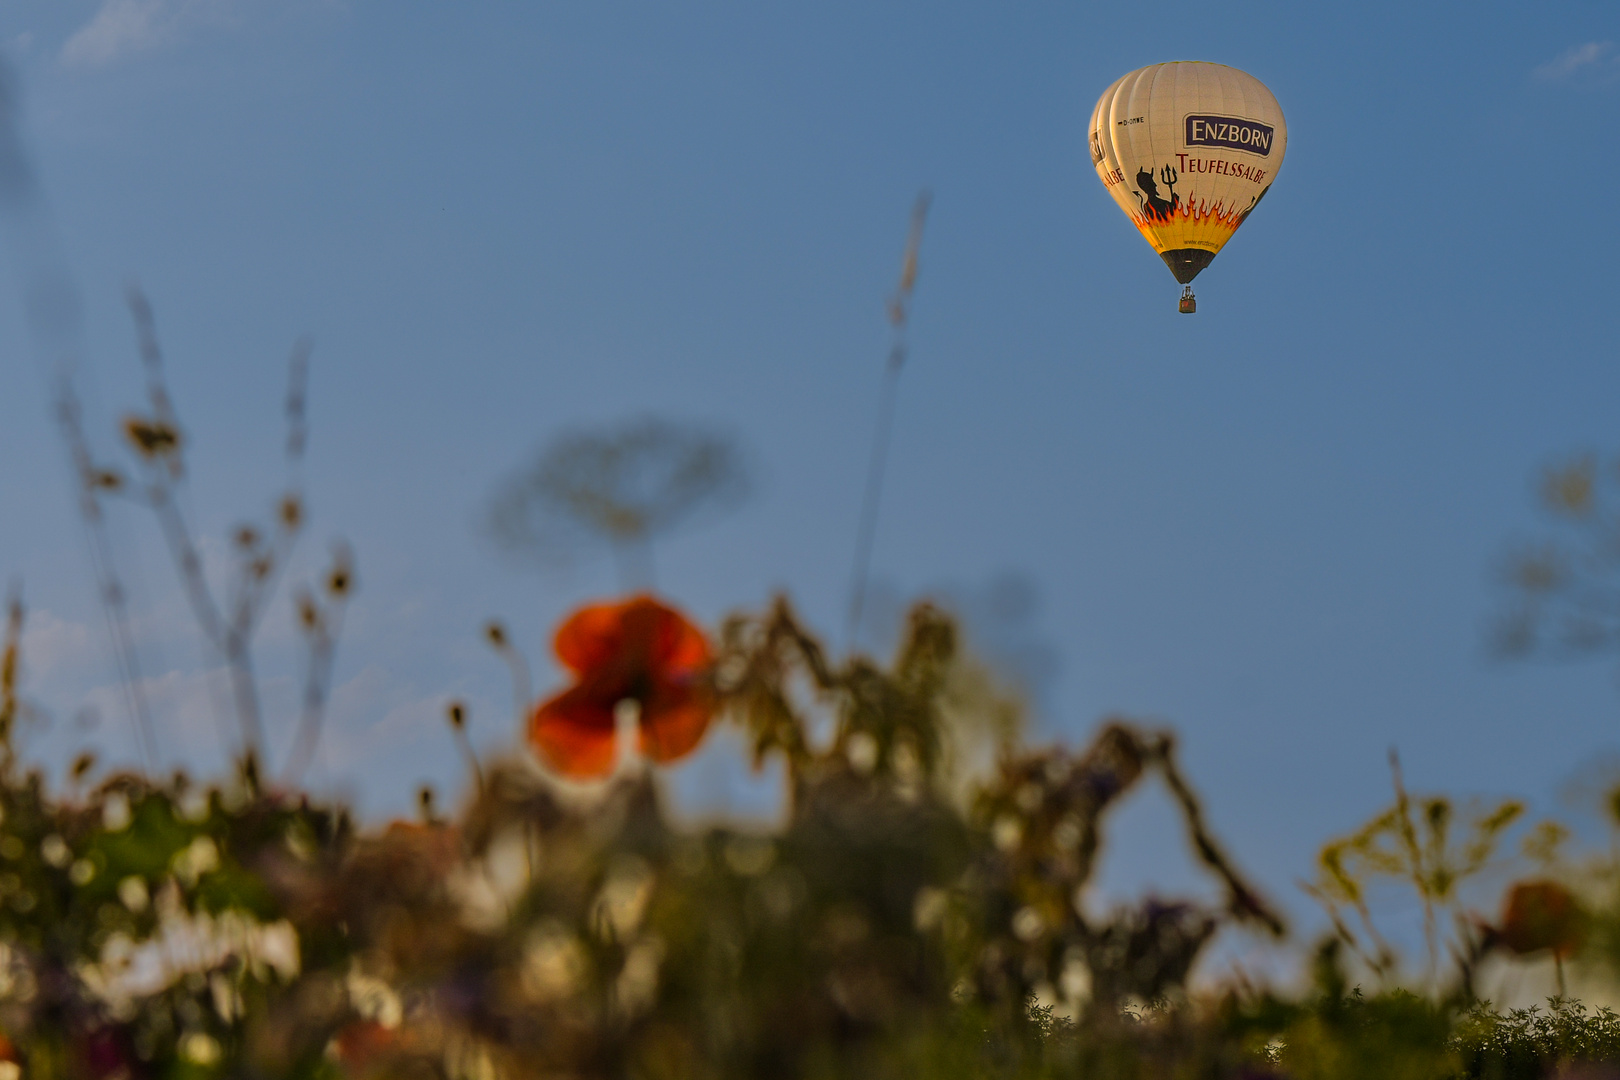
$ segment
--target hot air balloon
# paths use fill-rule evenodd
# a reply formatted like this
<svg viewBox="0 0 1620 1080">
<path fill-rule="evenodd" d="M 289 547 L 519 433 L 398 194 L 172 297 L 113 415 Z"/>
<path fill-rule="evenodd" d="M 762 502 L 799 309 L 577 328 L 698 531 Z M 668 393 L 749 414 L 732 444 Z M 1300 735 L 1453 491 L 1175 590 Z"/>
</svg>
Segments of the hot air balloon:
<svg viewBox="0 0 1620 1080">
<path fill-rule="evenodd" d="M 1119 78 L 1100 97 L 1090 123 L 1090 146 L 1093 162 L 1106 188 L 1184 287 L 1179 310 L 1192 314 L 1197 306 L 1189 283 L 1207 266 L 1266 194 L 1282 161 L 1287 139 L 1284 117 L 1274 97 L 1260 81 L 1237 69 L 1208 62 L 1173 62 L 1144 67 Z"/>
</svg>

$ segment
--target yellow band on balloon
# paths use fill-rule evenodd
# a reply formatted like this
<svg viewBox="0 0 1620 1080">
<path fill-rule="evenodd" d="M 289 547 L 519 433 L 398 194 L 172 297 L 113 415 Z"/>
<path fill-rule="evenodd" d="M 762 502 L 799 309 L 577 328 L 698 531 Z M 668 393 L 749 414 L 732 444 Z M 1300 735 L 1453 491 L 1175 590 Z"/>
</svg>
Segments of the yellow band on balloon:
<svg viewBox="0 0 1620 1080">
<path fill-rule="evenodd" d="M 1131 218 L 1156 252 L 1194 248 L 1216 253 L 1220 250 L 1242 222 L 1243 214 L 1189 213 L 1185 207 L 1179 206 L 1167 217 L 1149 218 L 1134 214 Z"/>
</svg>

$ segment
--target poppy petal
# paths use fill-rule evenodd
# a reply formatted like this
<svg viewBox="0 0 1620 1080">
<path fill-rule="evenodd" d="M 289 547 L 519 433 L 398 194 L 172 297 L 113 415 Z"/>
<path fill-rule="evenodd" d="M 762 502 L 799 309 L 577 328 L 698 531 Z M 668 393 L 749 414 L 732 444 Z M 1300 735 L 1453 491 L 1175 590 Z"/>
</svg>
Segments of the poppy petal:
<svg viewBox="0 0 1620 1080">
<path fill-rule="evenodd" d="M 1548 949 L 1566 956 L 1578 949 L 1584 937 L 1584 914 L 1575 898 L 1568 890 L 1554 882 L 1532 881 L 1514 884 L 1507 897 L 1500 935 L 1501 941 L 1512 951 L 1521 955 Z"/>
<path fill-rule="evenodd" d="M 653 762 L 664 763 L 683 757 L 697 745 L 714 717 L 713 699 L 703 688 L 671 683 L 655 687 L 642 706 L 639 729 L 639 744 L 642 754 Z"/>
<path fill-rule="evenodd" d="M 545 762 L 562 775 L 576 779 L 599 778 L 612 772 L 615 755 L 615 702 L 587 686 L 577 686 L 555 696 L 537 707 L 529 722 L 528 740 Z"/>
<path fill-rule="evenodd" d="M 662 608 L 658 636 L 653 651 L 653 663 L 673 674 L 691 672 L 706 667 L 711 659 L 707 638 L 702 631 L 678 612 L 668 608 Z"/>
<path fill-rule="evenodd" d="M 563 664 L 576 673 L 582 673 L 612 661 L 623 649 L 625 637 L 623 623 L 625 613 L 636 601 L 636 600 L 589 605 L 574 612 L 557 630 L 553 642 L 554 653 Z"/>
<path fill-rule="evenodd" d="M 636 659 L 654 666 L 693 669 L 707 664 L 710 650 L 704 632 L 676 610 L 643 593 L 626 600 L 589 605 L 576 611 L 558 628 L 553 641 L 554 652 L 565 665 L 575 672 L 583 672 L 635 653 Z"/>
</svg>

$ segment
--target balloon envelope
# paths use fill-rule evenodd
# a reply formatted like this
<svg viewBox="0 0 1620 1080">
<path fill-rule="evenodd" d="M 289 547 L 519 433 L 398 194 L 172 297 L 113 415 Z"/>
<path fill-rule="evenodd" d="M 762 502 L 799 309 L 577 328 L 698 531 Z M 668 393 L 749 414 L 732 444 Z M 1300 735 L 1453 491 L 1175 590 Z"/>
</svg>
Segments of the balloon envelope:
<svg viewBox="0 0 1620 1080">
<path fill-rule="evenodd" d="M 1091 154 L 1098 174 L 1112 196 L 1167 264 L 1179 283 L 1188 284 L 1214 257 L 1268 191 L 1284 155 L 1287 137 L 1283 115 L 1272 93 L 1254 77 L 1228 66 L 1203 62 L 1174 62 L 1143 67 L 1120 78 L 1101 95 L 1089 125 Z"/>
</svg>

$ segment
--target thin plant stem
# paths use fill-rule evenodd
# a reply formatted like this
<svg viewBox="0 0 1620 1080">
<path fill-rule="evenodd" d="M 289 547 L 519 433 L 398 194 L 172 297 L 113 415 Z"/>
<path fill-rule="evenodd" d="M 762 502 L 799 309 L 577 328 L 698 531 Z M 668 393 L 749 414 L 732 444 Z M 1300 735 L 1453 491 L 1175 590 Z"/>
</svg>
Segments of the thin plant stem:
<svg viewBox="0 0 1620 1080">
<path fill-rule="evenodd" d="M 497 621 L 492 621 L 485 626 L 485 636 L 490 645 L 507 665 L 512 685 L 516 729 L 520 739 L 524 737 L 533 700 L 532 680 L 527 662 L 520 651 L 514 646 L 504 625 Z"/>
<path fill-rule="evenodd" d="M 296 736 L 284 768 L 283 779 L 289 786 L 296 783 L 313 762 L 324 725 L 325 711 L 348 599 L 355 588 L 353 554 L 341 541 L 334 548 L 332 566 L 326 577 L 326 603 L 322 605 L 311 592 L 302 592 L 294 601 L 302 631 L 309 645 L 309 656 L 300 718 Z"/>
<path fill-rule="evenodd" d="M 131 626 L 126 594 L 119 578 L 101 499 L 118 483 L 114 474 L 97 466 L 83 428 L 82 409 L 75 382 L 82 327 L 80 300 L 18 124 L 22 112 L 15 80 L 9 69 L 0 68 L 0 162 L 7 177 L 0 187 L 0 224 L 5 225 L 5 241 L 18 263 L 23 296 L 35 353 L 47 385 L 51 409 L 68 456 L 80 519 L 86 531 L 92 572 L 113 645 L 113 650 L 143 764 L 150 773 L 155 767 L 156 743 Z"/>
<path fill-rule="evenodd" d="M 147 467 L 146 501 L 157 519 L 181 579 L 183 591 L 204 636 L 216 648 L 228 671 L 233 705 L 239 721 L 245 758 L 263 757 L 266 735 L 252 658 L 252 640 L 289 557 L 304 516 L 299 492 L 301 465 L 308 434 L 305 407 L 309 345 L 307 337 L 296 344 L 289 365 L 289 385 L 284 407 L 288 430 L 285 451 L 289 484 L 279 503 L 268 541 L 260 541 L 258 529 L 244 528 L 239 534 L 235 575 L 228 583 L 222 605 L 207 582 L 203 562 L 179 501 L 185 476 L 183 442 L 179 419 L 167 388 L 163 357 L 151 304 L 138 286 L 130 286 L 126 297 L 135 326 L 140 359 L 147 376 L 147 394 L 153 423 L 167 432 L 170 442 L 159 450 L 148 446 L 141 455 Z M 320 693 L 326 692 L 324 675 L 314 684 Z"/>
<path fill-rule="evenodd" d="M 468 733 L 469 711 L 463 702 L 451 702 L 448 711 L 448 716 L 453 738 L 464 757 L 474 780 L 476 789 L 481 798 L 485 792 L 485 782 L 482 768 Z M 525 841 L 526 848 L 528 843 L 526 834 Z"/>
<path fill-rule="evenodd" d="M 846 648 L 853 647 L 864 611 L 870 567 L 897 402 L 899 377 L 907 358 L 908 348 L 906 335 L 911 299 L 915 284 L 918 252 L 931 197 L 925 189 L 914 204 L 899 284 L 888 308 L 893 335 L 880 390 L 877 417 L 857 532 L 844 641 Z"/>
<path fill-rule="evenodd" d="M 1161 776 L 1181 810 L 1189 837 L 1201 862 L 1219 877 L 1227 887 L 1234 916 L 1256 919 L 1276 937 L 1282 937 L 1286 931 L 1283 922 L 1240 877 L 1205 825 L 1202 808 L 1191 787 L 1182 775 L 1174 757 L 1174 743 L 1168 736 L 1162 736 L 1150 745 L 1153 760 L 1157 761 Z"/>
<path fill-rule="evenodd" d="M 1422 899 L 1424 914 L 1424 929 L 1430 981 L 1437 979 L 1439 970 L 1438 933 L 1435 916 L 1433 895 L 1426 863 L 1411 815 L 1411 802 L 1404 783 L 1398 752 L 1392 746 L 1388 754 L 1396 797 L 1397 831 L 1410 863 L 1410 871 L 1414 885 Z"/>
<path fill-rule="evenodd" d="M 864 611 L 871 555 L 874 541 L 896 405 L 899 375 L 904 363 L 905 344 L 898 340 L 892 348 L 880 391 L 879 408 L 858 528 L 851 582 L 851 596 L 844 637 L 847 646 L 853 644 Z"/>
<path fill-rule="evenodd" d="M 79 515 L 86 534 L 92 572 L 113 646 L 113 650 L 140 757 L 149 775 L 156 772 L 156 740 L 141 667 L 135 644 L 126 592 L 118 573 L 102 500 L 110 474 L 95 465 L 82 424 L 82 408 L 72 380 L 72 365 L 66 358 L 58 358 L 53 383 L 54 410 L 74 475 Z"/>
<path fill-rule="evenodd" d="M 340 634 L 344 605 L 334 604 L 329 612 L 320 617 L 318 627 L 307 631 L 310 637 L 310 653 L 297 734 L 283 770 L 283 782 L 290 786 L 296 783 L 313 762 L 324 724 L 325 709 L 335 657 L 336 644 Z"/>
</svg>

